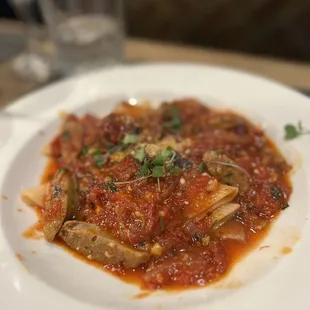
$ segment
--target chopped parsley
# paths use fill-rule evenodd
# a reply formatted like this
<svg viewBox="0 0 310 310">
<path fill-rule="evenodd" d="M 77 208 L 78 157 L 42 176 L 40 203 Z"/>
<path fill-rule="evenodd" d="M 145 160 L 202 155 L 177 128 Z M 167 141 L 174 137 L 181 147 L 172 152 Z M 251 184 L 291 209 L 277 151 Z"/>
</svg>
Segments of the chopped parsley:
<svg viewBox="0 0 310 310">
<path fill-rule="evenodd" d="M 285 134 L 284 139 L 287 140 L 291 140 L 296 138 L 302 135 L 310 134 L 310 130 L 308 130 L 304 129 L 302 124 L 300 120 L 297 124 L 297 126 L 293 124 L 288 124 L 284 126 Z"/>
<path fill-rule="evenodd" d="M 118 189 L 113 181 L 111 181 L 107 183 L 107 185 L 108 189 L 112 192 L 117 192 L 118 190 Z"/>
<path fill-rule="evenodd" d="M 121 151 L 123 151 L 128 145 L 137 143 L 139 138 L 139 136 L 135 134 L 125 134 L 124 138 L 117 144 L 113 144 L 109 142 L 107 144 L 107 151 L 104 155 L 100 149 L 97 149 L 91 153 L 91 155 L 95 162 L 96 167 L 98 168 L 102 168 L 108 159 L 111 154 Z M 81 151 L 80 150 L 79 156 L 86 155 L 89 153 L 89 148 L 88 146 L 84 146 Z M 140 154 L 140 159 L 142 158 L 142 154 Z"/>
<path fill-rule="evenodd" d="M 97 168 L 101 168 L 103 167 L 105 162 L 105 158 L 103 154 L 102 156 L 100 149 L 97 149 L 91 154 L 95 162 L 95 164 Z"/>
<path fill-rule="evenodd" d="M 274 186 L 272 189 L 272 197 L 276 200 L 280 200 L 281 196 L 282 198 L 282 193 L 281 189 L 277 186 Z"/>
</svg>

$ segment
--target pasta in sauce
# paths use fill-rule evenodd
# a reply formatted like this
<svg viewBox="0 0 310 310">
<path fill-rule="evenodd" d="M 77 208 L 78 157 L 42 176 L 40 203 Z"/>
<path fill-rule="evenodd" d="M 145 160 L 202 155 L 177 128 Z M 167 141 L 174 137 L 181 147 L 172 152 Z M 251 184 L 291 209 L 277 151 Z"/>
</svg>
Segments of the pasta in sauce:
<svg viewBox="0 0 310 310">
<path fill-rule="evenodd" d="M 270 224 L 282 210 L 288 207 L 288 201 L 291 191 L 288 175 L 291 168 L 263 131 L 238 114 L 228 111 L 218 111 L 205 106 L 193 99 L 184 99 L 162 104 L 158 109 L 152 109 L 148 103 L 132 106 L 124 101 L 112 113 L 103 118 L 87 115 L 80 117 L 70 114 L 65 116 L 59 132 L 44 149 L 44 153 L 51 159 L 40 186 L 23 192 L 22 197 L 27 204 L 41 208 L 42 228 L 46 240 L 64 246 L 127 281 L 138 283 L 144 288 L 150 289 L 201 286 L 216 281 L 225 275 L 237 260 L 263 237 Z"/>
</svg>

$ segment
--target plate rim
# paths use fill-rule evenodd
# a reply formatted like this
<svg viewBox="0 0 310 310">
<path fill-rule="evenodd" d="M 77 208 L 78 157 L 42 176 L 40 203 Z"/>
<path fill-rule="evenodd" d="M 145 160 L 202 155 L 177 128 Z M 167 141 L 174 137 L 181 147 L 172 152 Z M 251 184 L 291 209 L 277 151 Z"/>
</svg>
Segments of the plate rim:
<svg viewBox="0 0 310 310">
<path fill-rule="evenodd" d="M 46 86 L 36 91 L 32 92 L 8 105 L 4 110 L 0 111 L 0 116 L 4 112 L 12 113 L 20 109 L 27 109 L 27 106 L 38 97 L 46 95 L 50 92 L 54 92 L 58 89 L 67 85 L 81 82 L 82 83 L 87 80 L 95 79 L 101 76 L 113 72 L 117 72 L 114 74 L 119 74 L 125 71 L 140 70 L 147 70 L 157 68 L 163 68 L 166 70 L 171 70 L 182 67 L 185 70 L 208 70 L 221 71 L 221 74 L 236 75 L 243 79 L 252 79 L 253 84 L 259 81 L 274 87 L 291 94 L 300 100 L 309 105 L 306 109 L 310 109 L 310 99 L 294 90 L 293 88 L 286 86 L 271 79 L 267 79 L 259 75 L 254 75 L 250 73 L 229 68 L 229 69 L 222 67 L 185 63 L 162 63 L 158 64 L 144 64 L 123 66 L 112 69 L 102 69 L 91 72 L 85 75 L 75 77 L 71 77 Z M 0 222 L 0 241 L 4 240 L 4 246 L 6 241 L 3 238 L 2 226 Z M 71 302 L 76 303 L 71 300 L 64 297 L 63 302 L 71 305 Z M 3 177 L 1 173 L 0 178 L 0 184 L 2 187 Z M 2 249 L 0 243 L 0 265 L 1 263 L 1 257 Z M 54 119 L 55 115 L 50 118 L 46 116 L 46 120 Z M 3 151 L 2 151 L 0 145 L 0 158 Z M 19 265 L 17 267 L 18 272 L 21 272 Z M 17 116 L 16 121 L 24 121 L 18 118 Z M 37 128 L 43 125 L 40 122 Z M 4 164 L 0 160 L 0 166 Z M 307 225 L 307 230 L 309 230 L 309 225 Z"/>
</svg>

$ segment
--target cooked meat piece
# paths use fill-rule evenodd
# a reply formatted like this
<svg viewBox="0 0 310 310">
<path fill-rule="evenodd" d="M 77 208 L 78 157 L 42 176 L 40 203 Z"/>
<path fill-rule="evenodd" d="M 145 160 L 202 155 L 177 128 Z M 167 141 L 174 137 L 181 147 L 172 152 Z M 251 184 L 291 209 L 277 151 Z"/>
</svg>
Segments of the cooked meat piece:
<svg viewBox="0 0 310 310">
<path fill-rule="evenodd" d="M 250 183 L 250 178 L 247 172 L 243 168 L 239 166 L 232 160 L 226 156 L 226 155 L 219 151 L 207 151 L 203 156 L 203 160 L 206 166 L 209 173 L 213 176 L 219 179 L 220 182 L 225 184 L 239 187 L 239 191 L 244 191 L 248 190 Z"/>
<path fill-rule="evenodd" d="M 60 229 L 64 221 L 67 220 L 72 219 L 78 206 L 78 196 L 77 183 L 75 177 L 69 172 L 65 172 L 59 171 L 54 177 L 47 189 L 46 199 L 44 213 L 44 223 L 43 230 L 45 237 L 48 241 L 52 241 Z"/>
<path fill-rule="evenodd" d="M 76 221 L 67 221 L 60 230 L 59 235 L 70 247 L 90 259 L 106 264 L 122 264 L 128 268 L 134 268 L 146 262 L 151 258 L 149 253 L 136 250 L 122 243 L 105 232 L 100 229 L 97 225 Z"/>
</svg>

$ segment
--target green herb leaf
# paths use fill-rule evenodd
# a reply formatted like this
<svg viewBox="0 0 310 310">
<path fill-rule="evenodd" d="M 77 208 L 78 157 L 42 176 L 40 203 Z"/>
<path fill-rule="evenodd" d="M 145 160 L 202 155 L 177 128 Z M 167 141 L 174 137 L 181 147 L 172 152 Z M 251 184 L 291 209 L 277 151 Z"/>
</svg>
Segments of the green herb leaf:
<svg viewBox="0 0 310 310">
<path fill-rule="evenodd" d="M 301 121 L 298 121 L 297 126 L 290 124 L 285 125 L 284 130 L 285 128 L 285 134 L 284 139 L 287 140 L 291 140 L 300 136 L 301 135 L 310 134 L 310 130 L 305 130 L 303 126 Z"/>
<path fill-rule="evenodd" d="M 97 149 L 93 151 L 91 155 L 92 155 L 93 158 L 99 155 L 101 155 L 101 150 L 99 149 Z"/>
<path fill-rule="evenodd" d="M 144 147 L 140 148 L 140 149 L 136 151 L 135 158 L 138 162 L 142 163 L 144 161 L 145 157 L 145 147 Z"/>
<path fill-rule="evenodd" d="M 281 209 L 283 210 L 289 207 L 289 205 L 290 204 L 286 203 L 282 205 Z"/>
<path fill-rule="evenodd" d="M 280 188 L 278 186 L 274 186 L 272 189 L 272 196 L 275 200 L 279 200 L 282 196 L 282 192 Z"/>
<path fill-rule="evenodd" d="M 108 182 L 107 185 L 108 189 L 112 192 L 117 192 L 118 190 L 114 182 L 112 181 Z"/>
<path fill-rule="evenodd" d="M 125 145 L 130 144 L 134 144 L 138 142 L 138 135 L 134 134 L 126 134 L 122 141 L 123 144 Z"/>
<path fill-rule="evenodd" d="M 152 177 L 158 178 L 163 176 L 164 174 L 164 170 L 162 166 L 155 166 L 152 170 Z"/>
<path fill-rule="evenodd" d="M 168 171 L 173 175 L 179 175 L 182 171 L 182 169 L 178 167 L 173 167 Z"/>
<path fill-rule="evenodd" d="M 173 155 L 174 151 L 169 147 L 168 147 L 161 152 L 156 155 L 153 161 L 153 164 L 156 165 L 164 165 L 165 161 L 168 161 Z"/>
<path fill-rule="evenodd" d="M 203 173 L 205 171 L 206 167 L 205 163 L 203 161 L 201 162 L 200 163 L 197 169 L 200 173 Z"/>
<path fill-rule="evenodd" d="M 290 140 L 295 138 L 299 136 L 300 134 L 299 130 L 295 126 L 291 124 L 287 124 L 285 127 L 285 140 Z"/>
<path fill-rule="evenodd" d="M 172 157 L 173 153 L 173 151 L 171 147 L 168 147 L 161 152 L 162 155 L 165 159 L 166 160 L 170 159 Z"/>
<path fill-rule="evenodd" d="M 103 167 L 105 162 L 104 161 L 102 157 L 100 156 L 98 156 L 95 160 L 95 164 L 97 168 L 101 168 Z"/>
<path fill-rule="evenodd" d="M 160 165 L 162 166 L 164 164 L 165 160 L 164 156 L 160 153 L 158 153 L 155 157 L 153 161 L 153 164 L 156 165 Z"/>
<path fill-rule="evenodd" d="M 159 219 L 161 230 L 164 231 L 165 229 L 165 225 L 164 220 L 162 216 L 160 216 Z"/>
<path fill-rule="evenodd" d="M 148 176 L 150 172 L 148 163 L 146 162 L 140 167 L 138 172 L 139 176 Z"/>
</svg>

